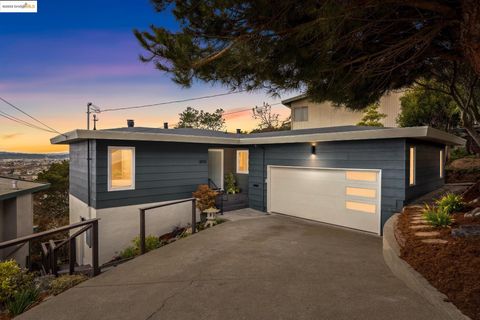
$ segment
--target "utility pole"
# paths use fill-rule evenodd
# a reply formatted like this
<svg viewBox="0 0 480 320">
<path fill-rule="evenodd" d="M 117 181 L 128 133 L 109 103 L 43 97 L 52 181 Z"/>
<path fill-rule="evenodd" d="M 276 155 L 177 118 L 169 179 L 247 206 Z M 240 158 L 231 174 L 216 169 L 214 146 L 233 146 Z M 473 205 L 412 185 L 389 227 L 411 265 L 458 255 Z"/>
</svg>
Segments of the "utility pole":
<svg viewBox="0 0 480 320">
<path fill-rule="evenodd" d="M 88 102 L 87 105 L 87 130 L 90 130 L 90 116 L 91 112 L 90 108 L 93 104 L 90 102 Z"/>
</svg>

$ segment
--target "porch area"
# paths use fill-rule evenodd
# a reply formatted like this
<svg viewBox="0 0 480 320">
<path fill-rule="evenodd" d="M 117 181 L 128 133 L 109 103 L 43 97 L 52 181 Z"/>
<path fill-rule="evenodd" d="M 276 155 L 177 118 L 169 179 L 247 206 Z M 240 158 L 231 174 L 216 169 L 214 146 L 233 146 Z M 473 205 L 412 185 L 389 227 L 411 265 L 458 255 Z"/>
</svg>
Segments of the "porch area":
<svg viewBox="0 0 480 320">
<path fill-rule="evenodd" d="M 249 204 L 248 193 L 248 156 L 249 150 L 244 148 L 217 148 L 208 150 L 208 176 L 209 186 L 213 189 L 218 191 L 219 195 L 216 202 L 216 206 L 222 210 L 222 212 L 227 212 L 244 208 L 248 208 Z"/>
</svg>

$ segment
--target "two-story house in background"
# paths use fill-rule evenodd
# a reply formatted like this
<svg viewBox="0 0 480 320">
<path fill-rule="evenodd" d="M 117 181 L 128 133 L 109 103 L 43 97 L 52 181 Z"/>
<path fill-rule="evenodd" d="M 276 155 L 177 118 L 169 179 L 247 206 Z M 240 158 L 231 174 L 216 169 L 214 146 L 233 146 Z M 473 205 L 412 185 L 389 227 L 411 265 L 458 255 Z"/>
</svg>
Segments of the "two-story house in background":
<svg viewBox="0 0 480 320">
<path fill-rule="evenodd" d="M 292 130 L 328 127 L 332 127 L 350 125 L 355 125 L 360 122 L 363 116 L 363 111 L 355 111 L 341 107 L 336 107 L 330 102 L 317 103 L 310 100 L 307 95 L 300 95 L 282 101 L 283 104 L 291 109 L 292 126 Z M 382 97 L 379 102 L 379 107 L 378 111 L 387 115 L 381 121 L 385 127 L 398 127 L 396 120 L 400 112 L 401 108 L 400 99 L 404 92 L 392 92 Z"/>
</svg>

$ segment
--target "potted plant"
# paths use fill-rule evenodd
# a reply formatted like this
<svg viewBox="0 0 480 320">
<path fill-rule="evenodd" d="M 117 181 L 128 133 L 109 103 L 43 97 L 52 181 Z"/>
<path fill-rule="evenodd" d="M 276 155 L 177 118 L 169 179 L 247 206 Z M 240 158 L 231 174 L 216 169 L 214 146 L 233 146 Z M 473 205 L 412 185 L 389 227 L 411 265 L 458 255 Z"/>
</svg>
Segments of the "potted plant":
<svg viewBox="0 0 480 320">
<path fill-rule="evenodd" d="M 230 201 L 234 201 L 238 200 L 238 194 L 240 194 L 241 190 L 238 186 L 237 184 L 236 177 L 233 173 L 230 172 L 225 175 L 225 191 L 227 195 L 227 200 Z"/>
<path fill-rule="evenodd" d="M 218 193 L 210 188 L 208 185 L 199 185 L 193 195 L 196 199 L 196 206 L 200 211 L 201 221 L 205 223 L 207 214 L 204 211 L 210 208 L 215 208 L 215 204 Z"/>
</svg>

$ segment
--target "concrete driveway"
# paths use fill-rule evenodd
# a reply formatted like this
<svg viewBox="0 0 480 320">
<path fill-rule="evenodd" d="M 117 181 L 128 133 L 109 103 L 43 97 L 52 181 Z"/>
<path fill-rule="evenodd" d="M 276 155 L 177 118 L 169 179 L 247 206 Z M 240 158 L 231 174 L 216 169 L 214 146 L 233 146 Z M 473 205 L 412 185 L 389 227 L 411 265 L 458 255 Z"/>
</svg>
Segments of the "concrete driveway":
<svg viewBox="0 0 480 320">
<path fill-rule="evenodd" d="M 105 273 L 45 302 L 22 315 L 17 319 L 170 319 L 401 319 L 445 319 L 428 302 L 409 289 L 390 273 L 383 261 L 380 237 L 341 229 L 289 217 L 274 215 L 225 223 L 144 255 Z"/>
</svg>

